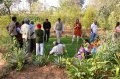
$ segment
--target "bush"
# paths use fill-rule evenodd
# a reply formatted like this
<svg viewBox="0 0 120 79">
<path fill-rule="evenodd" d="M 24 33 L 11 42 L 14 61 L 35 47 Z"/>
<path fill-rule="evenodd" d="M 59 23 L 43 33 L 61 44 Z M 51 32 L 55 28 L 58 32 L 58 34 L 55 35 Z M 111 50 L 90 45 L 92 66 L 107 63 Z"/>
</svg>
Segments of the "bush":
<svg viewBox="0 0 120 79">
<path fill-rule="evenodd" d="M 66 59 L 65 58 L 61 56 L 58 56 L 53 59 L 53 63 L 59 67 L 59 68 L 63 68 L 66 67 Z"/>
<path fill-rule="evenodd" d="M 19 47 L 19 43 L 18 45 L 16 38 L 15 40 L 14 38 L 13 43 L 12 45 L 7 45 L 9 46 L 8 49 L 7 53 L 4 53 L 3 56 L 3 60 L 4 58 L 7 62 L 9 67 L 13 67 L 18 71 L 22 70 L 28 58 L 28 53 L 24 50 L 26 49 L 20 49 Z"/>
<path fill-rule="evenodd" d="M 37 66 L 44 66 L 48 64 L 49 64 L 49 56 L 45 56 L 44 54 L 44 56 L 38 55 L 36 56 L 34 56 L 33 59 L 33 64 Z"/>
</svg>

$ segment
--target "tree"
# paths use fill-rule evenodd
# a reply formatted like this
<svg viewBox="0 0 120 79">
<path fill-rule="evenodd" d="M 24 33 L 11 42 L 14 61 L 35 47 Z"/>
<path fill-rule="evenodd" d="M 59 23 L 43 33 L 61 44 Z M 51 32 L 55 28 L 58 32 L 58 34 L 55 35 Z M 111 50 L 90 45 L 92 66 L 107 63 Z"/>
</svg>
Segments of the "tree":
<svg viewBox="0 0 120 79">
<path fill-rule="evenodd" d="M 8 14 L 10 17 L 11 13 L 11 10 L 10 9 L 14 2 L 15 3 L 21 1 L 19 0 L 0 0 L 0 4 L 3 4 L 3 8 L 2 6 L 1 10 L 4 14 Z"/>
<path fill-rule="evenodd" d="M 115 12 L 116 13 L 117 11 L 117 15 L 115 17 L 118 15 L 119 15 L 119 14 L 120 0 L 92 0 L 91 2 L 93 3 L 91 3 L 98 11 L 98 13 L 96 17 L 100 22 L 102 18 L 104 21 L 100 23 L 104 24 L 100 26 L 103 26 L 104 28 L 105 29 L 110 29 L 110 25 L 108 21 L 110 20 L 108 20 L 110 16 L 110 15 L 114 13 Z"/>
<path fill-rule="evenodd" d="M 83 19 L 83 23 L 85 27 L 90 27 L 91 23 L 93 23 L 93 22 L 95 19 L 97 12 L 97 11 L 94 7 L 90 6 L 86 9 Z"/>
<path fill-rule="evenodd" d="M 31 8 L 31 14 L 32 12 L 37 13 L 41 12 L 42 6 L 43 4 L 39 2 L 35 2 L 31 5 L 30 10 Z"/>
<path fill-rule="evenodd" d="M 30 10 L 30 14 L 32 12 L 31 7 L 33 3 L 39 1 L 37 0 L 27 0 L 27 1 L 29 4 Z"/>
</svg>

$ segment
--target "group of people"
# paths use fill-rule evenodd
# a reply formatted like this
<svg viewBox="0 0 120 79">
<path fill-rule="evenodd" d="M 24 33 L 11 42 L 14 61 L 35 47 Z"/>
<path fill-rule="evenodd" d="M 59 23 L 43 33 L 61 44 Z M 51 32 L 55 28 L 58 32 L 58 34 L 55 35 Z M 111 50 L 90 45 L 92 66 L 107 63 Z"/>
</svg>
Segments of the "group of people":
<svg viewBox="0 0 120 79">
<path fill-rule="evenodd" d="M 49 40 L 50 34 L 51 24 L 48 20 L 47 18 L 46 20 L 43 24 L 43 28 L 44 30 L 41 29 L 42 25 L 41 24 L 37 24 L 35 27 L 34 22 L 35 21 L 30 21 L 29 19 L 25 18 L 22 22 L 22 23 L 17 22 L 17 17 L 12 17 L 12 22 L 10 22 L 6 28 L 8 32 L 11 37 L 11 38 L 15 38 L 13 37 L 17 38 L 18 43 L 19 41 L 20 48 L 24 47 L 22 46 L 25 45 L 26 52 L 30 52 L 29 53 L 34 51 L 35 49 L 36 51 L 36 55 L 41 54 L 39 55 L 43 55 L 44 53 L 44 42 L 48 42 Z M 63 54 L 63 50 L 65 47 L 65 45 L 61 44 L 60 43 L 60 38 L 62 33 L 64 29 L 63 23 L 62 23 L 60 18 L 57 19 L 59 20 L 55 23 L 54 32 L 56 32 L 57 39 L 58 40 L 53 42 L 54 46 L 52 50 L 51 49 L 50 54 L 56 53 L 59 54 Z"/>
<path fill-rule="evenodd" d="M 44 42 L 49 42 L 50 34 L 51 24 L 48 20 L 47 18 L 43 24 L 43 28 L 44 30 L 41 29 L 42 25 L 41 24 L 37 24 L 35 27 L 34 22 L 35 21 L 31 21 L 26 18 L 22 21 L 22 23 L 17 22 L 17 18 L 16 17 L 12 17 L 12 23 L 11 21 L 7 27 L 7 30 L 11 37 L 13 38 L 13 37 L 17 38 L 17 39 L 19 43 L 21 49 L 22 48 L 24 43 L 26 48 L 26 52 L 31 52 L 36 51 L 36 55 L 41 54 L 39 55 L 43 55 L 44 53 Z M 77 57 L 81 59 L 83 57 L 89 58 L 88 57 L 88 55 L 91 53 L 95 53 L 97 47 L 98 47 L 104 43 L 102 42 L 98 42 L 100 41 L 98 37 L 97 36 L 98 29 L 97 25 L 97 21 L 95 20 L 92 25 L 91 23 L 91 28 L 90 43 L 88 39 L 85 39 L 84 42 L 77 51 L 78 51 L 76 55 L 75 53 L 75 57 Z M 53 43 L 54 47 L 50 50 L 49 54 L 53 54 L 62 55 L 64 53 L 65 45 L 66 44 L 61 44 L 60 41 L 61 36 L 64 30 L 64 25 L 60 18 L 57 19 L 59 20 L 55 23 L 54 30 L 55 34 L 56 32 L 57 41 L 54 41 Z M 80 22 L 79 23 L 79 19 L 76 19 L 76 21 L 73 27 L 74 29 L 74 33 L 72 39 L 72 45 L 74 42 L 75 38 L 77 38 L 77 45 L 78 43 L 80 38 L 82 38 L 82 26 Z M 119 32 L 120 34 L 120 25 L 118 21 L 116 25 L 116 31 L 115 29 L 116 36 Z"/>
<path fill-rule="evenodd" d="M 80 48 L 76 50 L 78 51 L 75 55 L 75 57 L 80 58 L 78 59 L 89 58 L 92 54 L 96 54 L 95 53 L 100 51 L 101 50 L 106 50 L 106 46 L 107 48 L 105 41 L 106 40 L 100 40 L 99 36 L 97 34 L 98 30 L 97 32 L 97 21 L 94 21 L 93 25 L 92 23 L 91 26 L 91 30 L 90 43 L 88 39 L 85 39 L 83 44 L 81 44 Z M 120 22 L 117 22 L 115 28 L 114 33 L 114 37 L 112 38 L 119 39 L 120 39 Z"/>
</svg>

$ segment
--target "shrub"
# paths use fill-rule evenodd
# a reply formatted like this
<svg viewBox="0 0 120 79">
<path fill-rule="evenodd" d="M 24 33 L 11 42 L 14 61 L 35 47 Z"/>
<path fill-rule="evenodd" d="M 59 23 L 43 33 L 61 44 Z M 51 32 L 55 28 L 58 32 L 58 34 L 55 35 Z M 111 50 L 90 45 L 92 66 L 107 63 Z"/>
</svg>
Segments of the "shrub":
<svg viewBox="0 0 120 79">
<path fill-rule="evenodd" d="M 22 70 L 24 66 L 26 61 L 27 61 L 28 57 L 28 53 L 24 50 L 26 49 L 20 49 L 19 47 L 19 43 L 18 45 L 16 38 L 15 40 L 14 38 L 13 43 L 12 45 L 9 45 L 7 53 L 4 53 L 3 56 L 3 60 L 4 58 L 7 62 L 9 67 L 13 67 L 18 71 Z"/>
<path fill-rule="evenodd" d="M 59 67 L 60 68 L 64 68 L 66 65 L 66 59 L 62 56 L 58 56 L 53 59 L 53 63 Z"/>
<path fill-rule="evenodd" d="M 48 64 L 49 62 L 49 56 L 45 56 L 44 54 L 44 56 L 38 55 L 37 56 L 33 56 L 33 64 L 37 66 L 44 66 Z"/>
</svg>

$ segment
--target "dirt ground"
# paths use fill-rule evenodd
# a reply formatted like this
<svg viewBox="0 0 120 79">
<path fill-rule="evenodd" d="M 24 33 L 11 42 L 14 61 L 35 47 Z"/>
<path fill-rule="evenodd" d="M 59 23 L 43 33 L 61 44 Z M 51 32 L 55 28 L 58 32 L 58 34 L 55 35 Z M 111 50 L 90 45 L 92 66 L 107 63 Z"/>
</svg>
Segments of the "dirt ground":
<svg viewBox="0 0 120 79">
<path fill-rule="evenodd" d="M 68 75 L 65 73 L 65 69 L 57 68 L 56 66 L 52 65 L 41 67 L 39 67 L 32 65 L 28 66 L 25 66 L 27 67 L 23 70 L 19 72 L 13 71 L 12 71 L 4 78 L 2 79 L 68 79 Z"/>
<path fill-rule="evenodd" d="M 0 70 L 1 72 L 4 68 L 6 63 L 2 58 L 2 53 L 0 53 Z"/>
</svg>

